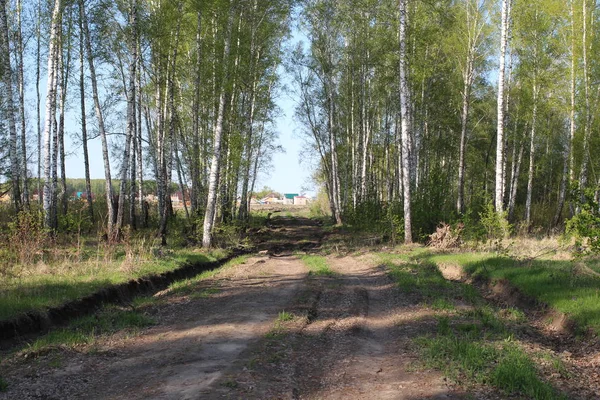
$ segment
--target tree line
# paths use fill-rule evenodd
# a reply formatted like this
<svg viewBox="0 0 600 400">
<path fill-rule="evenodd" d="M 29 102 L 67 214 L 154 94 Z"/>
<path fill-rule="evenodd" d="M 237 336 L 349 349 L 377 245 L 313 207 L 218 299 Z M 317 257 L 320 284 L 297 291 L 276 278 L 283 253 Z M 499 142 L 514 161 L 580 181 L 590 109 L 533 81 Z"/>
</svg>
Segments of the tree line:
<svg viewBox="0 0 600 400">
<path fill-rule="evenodd" d="M 2 105 L 3 172 L 9 181 L 15 210 L 28 208 L 30 167 L 37 160 L 37 182 L 43 182 L 45 225 L 56 229 L 56 215 L 67 212 L 65 173 L 64 136 L 65 111 L 79 100 L 81 145 L 89 182 L 88 140 L 98 137 L 102 140 L 108 235 L 117 239 L 124 224 L 136 225 L 136 214 L 142 206 L 145 171 L 156 181 L 161 237 L 164 243 L 171 211 L 169 189 L 173 183 L 190 192 L 191 205 L 185 214 L 203 222 L 203 245 L 210 246 L 215 223 L 248 219 L 250 196 L 258 173 L 274 150 L 276 98 L 282 89 L 278 69 L 284 64 L 297 101 L 296 118 L 301 124 L 319 165 L 317 179 L 325 188 L 334 220 L 338 223 L 385 214 L 402 230 L 406 242 L 431 231 L 439 221 L 474 217 L 491 202 L 498 215 L 529 230 L 536 226 L 551 230 L 577 212 L 590 189 L 598 201 L 599 161 L 591 156 L 598 148 L 599 64 L 598 12 L 591 0 L 440 0 L 282 0 L 265 2 L 256 0 L 118 0 L 62 0 L 27 2 L 3 0 L 0 12 Z M 306 40 L 292 48 L 286 48 L 294 17 Z M 36 123 L 25 99 L 26 88 L 36 86 Z M 43 119 L 39 87 L 45 70 L 47 86 Z M 113 188 L 111 170 L 118 165 L 118 190 Z"/>
<path fill-rule="evenodd" d="M 530 230 L 536 226 L 551 231 L 576 212 L 586 190 L 593 190 L 597 200 L 600 181 L 598 158 L 591 156 L 598 148 L 598 121 L 600 37 L 596 34 L 599 21 L 596 3 L 588 0 L 445 0 L 433 2 L 414 0 L 306 0 L 300 22 L 309 45 L 296 47 L 289 68 L 299 100 L 297 115 L 319 158 L 320 172 L 328 193 L 333 213 L 338 223 L 372 211 L 379 216 L 386 207 L 402 217 L 405 242 L 413 241 L 412 234 L 430 234 L 439 222 L 475 217 L 491 202 L 499 216 Z"/>
<path fill-rule="evenodd" d="M 79 108 L 78 135 L 84 160 L 86 198 L 89 203 L 90 218 L 94 218 L 91 191 L 88 142 L 99 137 L 101 143 L 107 215 L 105 228 L 109 238 L 118 239 L 123 226 L 144 223 L 138 216 L 143 207 L 145 178 L 149 173 L 155 182 L 162 242 L 166 242 L 168 221 L 173 214 L 170 197 L 174 184 L 192 200 L 185 212 L 189 219 L 204 219 L 204 246 L 210 246 L 213 227 L 218 221 L 247 220 L 250 198 L 259 172 L 269 161 L 275 147 L 273 121 L 278 112 L 275 102 L 280 86 L 277 70 L 282 60 L 282 43 L 289 33 L 292 4 L 289 0 L 266 2 L 255 0 L 158 0 L 60 0 L 27 2 L 3 0 L 0 7 L 2 100 L 2 139 L 8 142 L 2 157 L 2 171 L 9 183 L 13 206 L 17 212 L 30 207 L 31 195 L 27 191 L 33 182 L 42 196 L 45 225 L 52 231 L 58 228 L 58 216 L 68 212 L 68 192 L 65 165 L 65 113 Z M 25 89 L 35 87 L 36 98 L 25 98 Z M 244 199 L 239 207 L 235 204 L 238 196 Z M 35 112 L 28 108 L 29 103 L 35 103 Z M 29 168 L 37 163 L 37 174 Z M 46 88 L 44 100 L 43 93 L 44 76 Z"/>
</svg>

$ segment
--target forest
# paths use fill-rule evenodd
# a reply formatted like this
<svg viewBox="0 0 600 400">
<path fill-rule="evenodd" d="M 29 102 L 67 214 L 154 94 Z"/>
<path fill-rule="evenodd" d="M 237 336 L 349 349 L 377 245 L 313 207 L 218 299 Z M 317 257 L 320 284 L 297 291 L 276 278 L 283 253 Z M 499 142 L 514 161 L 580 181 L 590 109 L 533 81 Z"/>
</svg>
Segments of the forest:
<svg viewBox="0 0 600 400">
<path fill-rule="evenodd" d="M 560 233 L 566 222 L 582 210 L 594 209 L 598 199 L 597 160 L 591 156 L 598 146 L 596 112 L 600 94 L 596 67 L 599 43 L 595 30 L 599 18 L 592 1 L 492 1 L 475 0 L 430 2 L 360 1 L 180 1 L 176 2 L 118 1 L 72 1 L 40 2 L 4 1 L 2 19 L 2 158 L 3 191 L 10 199 L 13 212 L 42 208 L 45 228 L 58 234 L 60 217 L 68 214 L 65 158 L 70 150 L 83 155 L 86 180 L 90 181 L 88 142 L 100 139 L 106 187 L 98 204 L 92 204 L 91 185 L 87 187 L 89 218 L 111 238 L 117 240 L 124 225 L 135 227 L 145 194 L 144 179 L 156 182 L 158 234 L 166 244 L 168 220 L 173 217 L 169 196 L 175 187 L 188 192 L 191 200 L 187 215 L 191 225 L 202 226 L 203 245 L 209 248 L 214 225 L 248 221 L 249 200 L 258 177 L 278 148 L 273 122 L 280 111 L 276 101 L 285 91 L 296 100 L 296 115 L 317 168 L 314 176 L 317 189 L 326 193 L 333 221 L 371 230 L 366 221 L 381 221 L 407 242 L 424 240 L 440 222 L 478 221 L 489 204 L 520 233 Z M 65 149 L 65 115 L 71 113 L 78 126 L 70 126 L 77 149 Z M 40 206 L 32 204 L 35 192 Z M 291 83 L 283 85 L 283 74 Z"/>
</svg>

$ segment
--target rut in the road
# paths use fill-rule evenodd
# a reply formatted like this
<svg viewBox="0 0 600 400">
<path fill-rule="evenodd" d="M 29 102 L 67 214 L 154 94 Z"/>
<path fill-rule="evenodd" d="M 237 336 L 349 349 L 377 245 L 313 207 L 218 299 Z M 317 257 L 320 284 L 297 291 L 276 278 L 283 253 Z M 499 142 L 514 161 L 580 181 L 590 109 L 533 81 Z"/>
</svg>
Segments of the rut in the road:
<svg viewBox="0 0 600 400">
<path fill-rule="evenodd" d="M 415 300 L 401 293 L 382 268 L 376 267 L 369 260 L 346 257 L 330 260 L 336 275 L 332 277 L 313 277 L 308 280 L 306 292 L 301 292 L 293 311 L 309 316 L 304 325 L 292 326 L 286 335 L 265 341 L 245 357 L 257 360 L 255 367 L 231 373 L 239 387 L 229 392 L 230 397 L 288 399 L 413 399 L 440 398 L 461 398 L 460 393 L 453 393 L 438 374 L 410 371 L 415 355 L 410 342 L 418 334 L 432 329 L 428 322 L 418 322 L 420 310 Z M 224 396 L 229 391 L 222 389 Z"/>
</svg>

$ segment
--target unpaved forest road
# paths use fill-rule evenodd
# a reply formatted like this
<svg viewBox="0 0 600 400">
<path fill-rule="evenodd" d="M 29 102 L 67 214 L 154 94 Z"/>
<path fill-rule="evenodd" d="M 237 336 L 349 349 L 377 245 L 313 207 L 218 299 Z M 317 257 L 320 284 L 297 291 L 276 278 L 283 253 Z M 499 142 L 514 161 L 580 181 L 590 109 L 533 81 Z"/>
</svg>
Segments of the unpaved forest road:
<svg viewBox="0 0 600 400">
<path fill-rule="evenodd" d="M 12 371 L 2 371 L 2 375 L 10 384 L 8 392 L 0 393 L 2 399 L 295 399 L 430 399 L 463 398 L 462 394 L 451 391 L 439 374 L 410 370 L 416 355 L 410 341 L 420 334 L 433 329 L 426 310 L 400 291 L 370 256 L 329 258 L 330 267 L 338 274 L 331 276 L 315 276 L 310 274 L 300 259 L 291 254 L 294 249 L 316 247 L 323 235 L 323 231 L 310 220 L 274 218 L 269 239 L 277 241 L 270 255 L 251 258 L 244 264 L 225 269 L 213 279 L 201 282 L 202 289 L 211 288 L 210 296 L 167 295 L 168 301 L 152 310 L 156 325 L 133 337 L 117 335 L 102 341 L 95 351 L 80 352 L 61 350 L 11 365 Z M 284 310 L 297 316 L 294 320 L 277 324 L 278 314 Z"/>
</svg>

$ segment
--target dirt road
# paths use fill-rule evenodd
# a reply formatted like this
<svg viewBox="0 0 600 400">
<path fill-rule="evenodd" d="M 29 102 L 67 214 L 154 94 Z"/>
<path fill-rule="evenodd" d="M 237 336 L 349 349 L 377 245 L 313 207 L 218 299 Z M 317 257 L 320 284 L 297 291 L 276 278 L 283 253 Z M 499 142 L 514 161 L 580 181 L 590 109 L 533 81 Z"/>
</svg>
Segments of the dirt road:
<svg viewBox="0 0 600 400">
<path fill-rule="evenodd" d="M 120 334 L 104 339 L 92 349 L 60 349 L 38 356 L 35 360 L 17 361 L 3 375 L 10 385 L 7 392 L 0 394 L 1 399 L 292 399 L 431 399 L 462 398 L 463 394 L 452 391 L 438 373 L 416 372 L 413 365 L 416 356 L 410 340 L 431 329 L 432 319 L 416 300 L 400 292 L 371 256 L 329 257 L 328 262 L 335 274 L 312 275 L 294 251 L 317 248 L 323 235 L 321 228 L 312 221 L 277 217 L 263 243 L 271 251 L 224 270 L 211 279 L 202 281 L 191 294 L 163 293 L 164 300 L 150 312 L 158 324 L 130 337 Z"/>
</svg>

